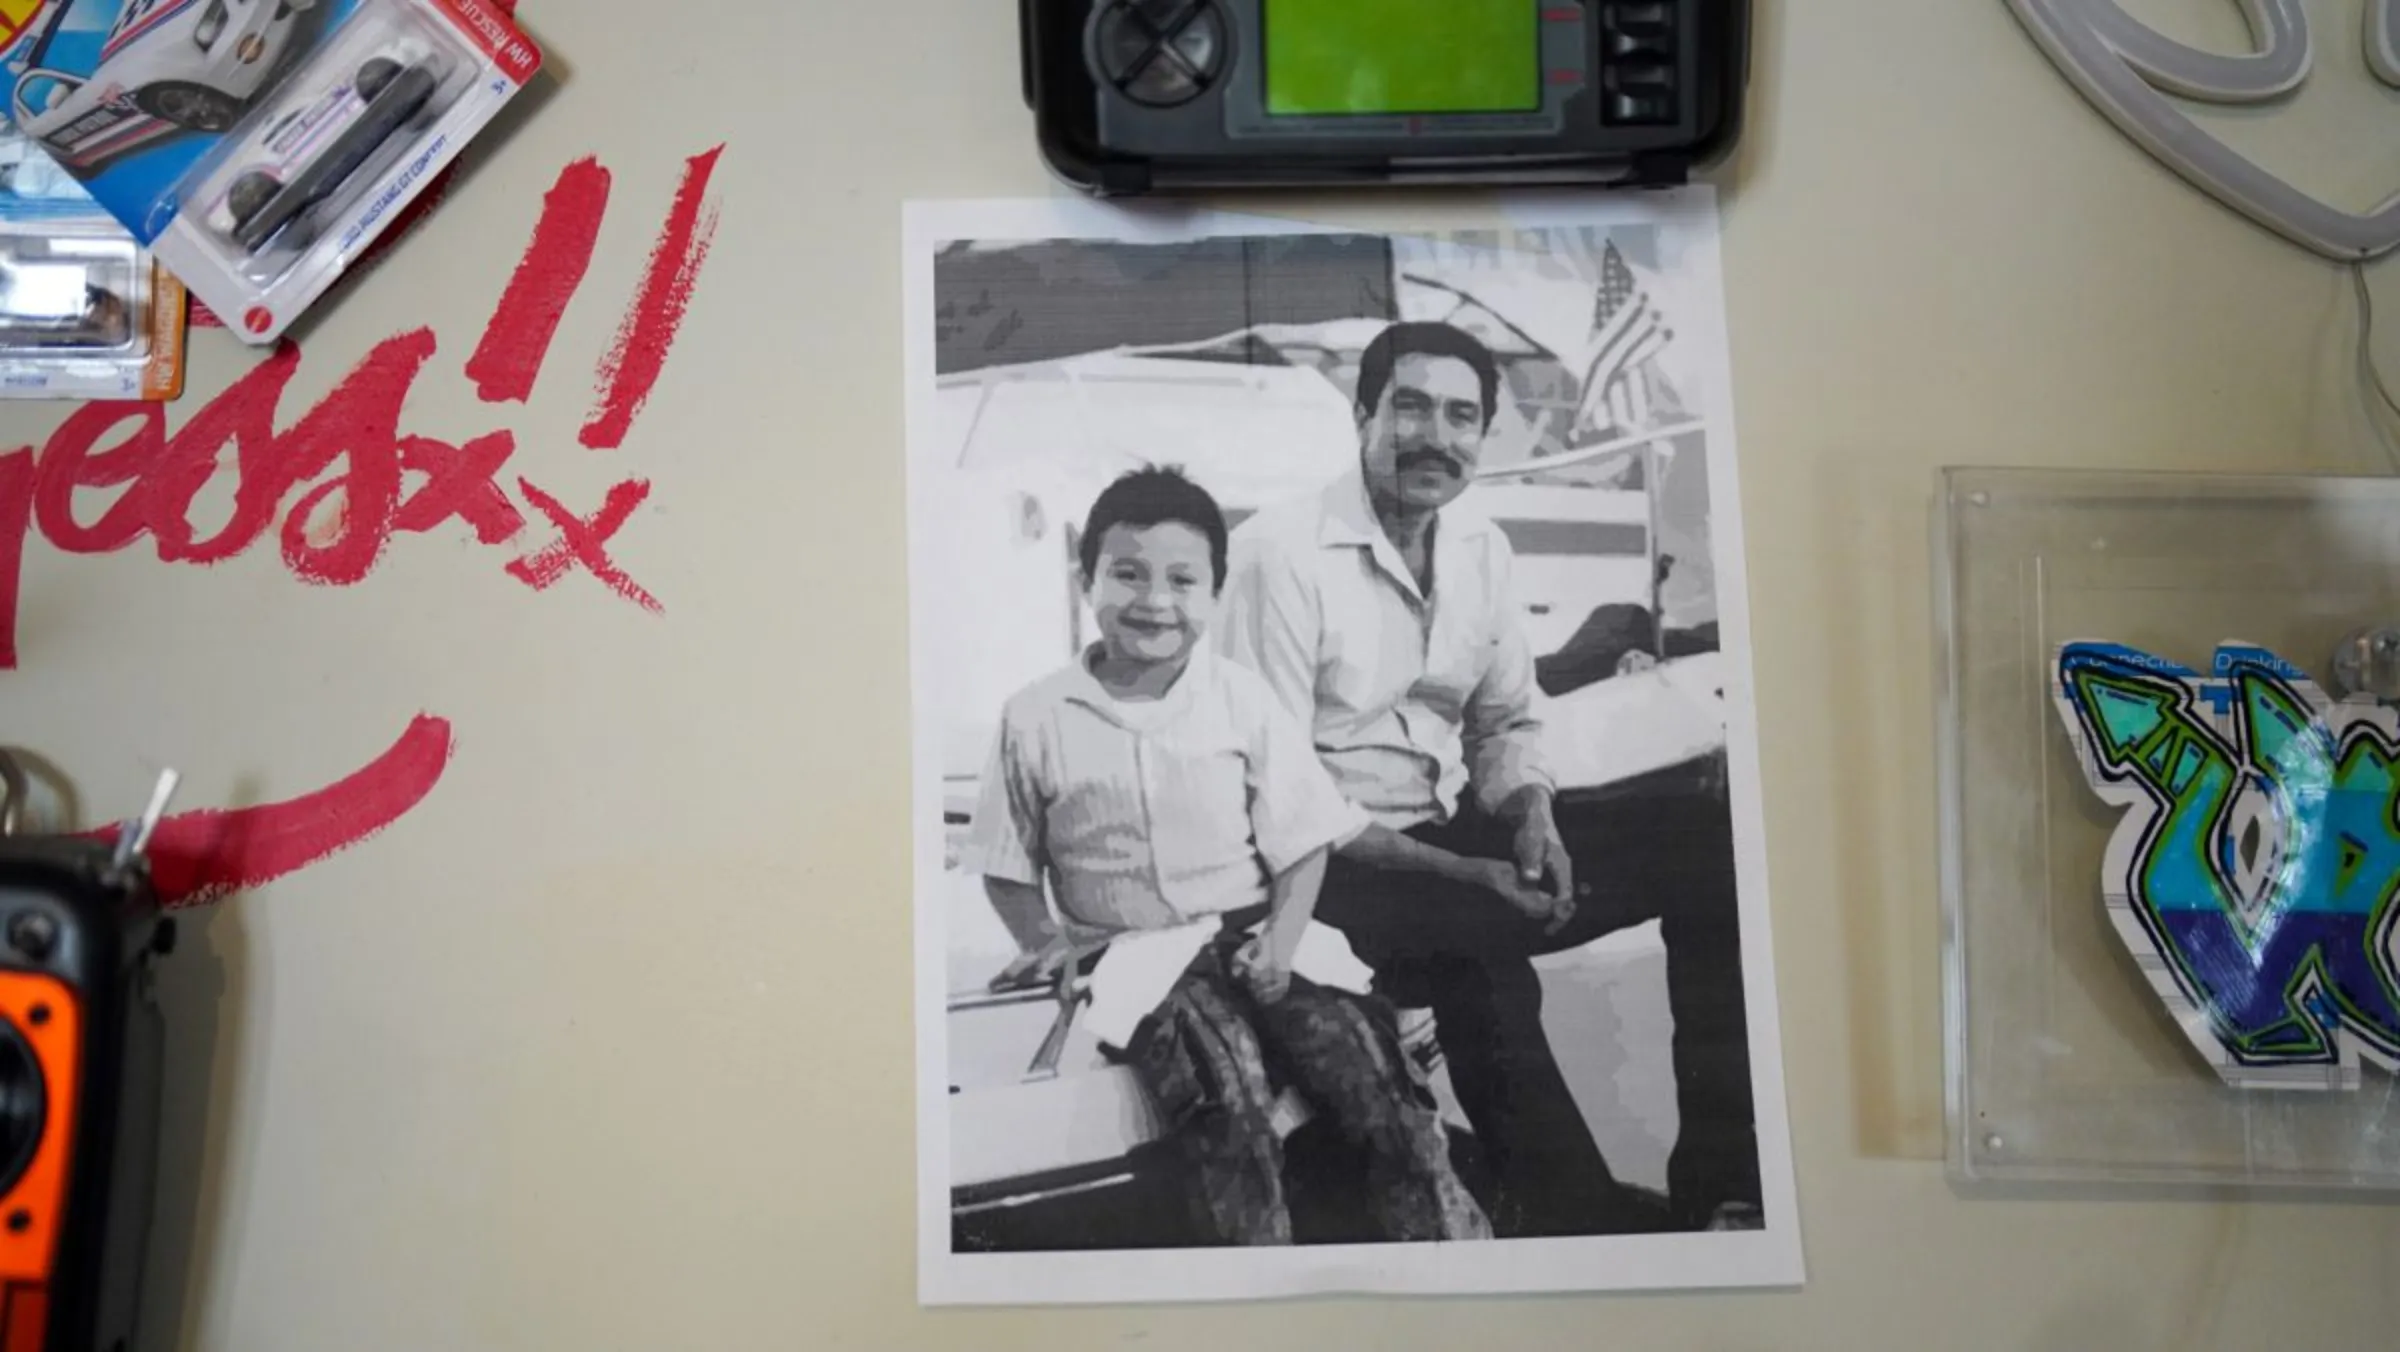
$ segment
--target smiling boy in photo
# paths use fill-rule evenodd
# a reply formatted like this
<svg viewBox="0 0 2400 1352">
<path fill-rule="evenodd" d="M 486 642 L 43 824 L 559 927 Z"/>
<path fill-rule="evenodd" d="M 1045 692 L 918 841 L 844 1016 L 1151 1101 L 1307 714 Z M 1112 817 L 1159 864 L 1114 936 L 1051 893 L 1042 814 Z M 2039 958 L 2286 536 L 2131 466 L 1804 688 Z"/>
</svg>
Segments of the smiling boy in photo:
<svg viewBox="0 0 2400 1352">
<path fill-rule="evenodd" d="M 1288 1084 L 1367 1157 L 1369 1211 L 1385 1239 L 1488 1238 L 1486 1219 L 1450 1167 L 1446 1138 L 1428 1095 L 1400 1050 L 1392 1011 L 1383 1002 L 1294 975 L 1330 853 L 1368 824 L 1324 770 L 1304 730 L 1251 671 L 1215 656 L 1203 641 L 1227 572 L 1223 513 L 1205 490 L 1171 469 L 1143 469 L 1116 480 L 1094 502 L 1080 544 L 1081 573 L 1100 638 L 1073 663 L 1007 701 L 961 866 L 984 877 L 987 894 L 1022 951 L 1001 980 L 1050 975 L 1075 941 L 1214 926 L 1206 941 L 1120 1051 L 1141 1077 L 1188 1172 L 1193 1223 L 1204 1243 L 1290 1243 L 1281 1139 L 1270 1117 L 1278 1086 Z M 1068 931 L 1062 936 L 1043 894 L 1046 882 Z"/>
</svg>

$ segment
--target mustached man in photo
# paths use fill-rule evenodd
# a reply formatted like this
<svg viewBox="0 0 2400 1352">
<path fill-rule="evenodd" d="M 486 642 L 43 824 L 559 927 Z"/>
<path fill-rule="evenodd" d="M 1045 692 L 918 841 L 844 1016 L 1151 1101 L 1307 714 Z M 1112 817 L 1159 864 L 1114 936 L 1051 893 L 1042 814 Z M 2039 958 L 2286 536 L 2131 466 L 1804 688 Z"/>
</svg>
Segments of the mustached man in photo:
<svg viewBox="0 0 2400 1352">
<path fill-rule="evenodd" d="M 1431 1010 L 1448 1073 L 1494 1185 L 1493 1225 L 1502 1238 L 1756 1225 L 1760 1190 L 1751 1101 L 1729 814 L 1662 800 L 1610 804 L 1604 825 L 1565 832 L 1536 705 L 1536 665 L 1511 592 L 1512 546 L 1496 524 L 1474 513 L 1470 490 L 1501 395 L 1495 357 L 1471 335 L 1449 324 L 1404 322 L 1388 326 L 1362 353 L 1353 403 L 1360 444 L 1356 466 L 1317 493 L 1266 508 L 1236 532 L 1218 642 L 1225 656 L 1256 673 L 1298 719 L 1339 788 L 1372 822 L 1339 845 L 1327 868 L 1317 918 L 1343 931 L 1385 995 L 1404 1008 Z M 1570 1089 L 1542 1020 L 1543 990 L 1532 960 L 1650 920 L 1660 921 L 1667 961 L 1681 1127 L 1669 1168 L 1669 1216 L 1616 1182 Z"/>
</svg>

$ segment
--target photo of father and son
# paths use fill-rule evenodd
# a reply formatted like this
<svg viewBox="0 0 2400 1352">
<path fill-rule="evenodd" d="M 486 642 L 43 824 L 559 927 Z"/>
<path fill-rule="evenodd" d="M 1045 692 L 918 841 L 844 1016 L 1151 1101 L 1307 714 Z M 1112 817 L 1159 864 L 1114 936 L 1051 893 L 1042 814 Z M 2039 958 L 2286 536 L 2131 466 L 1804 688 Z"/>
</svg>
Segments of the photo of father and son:
<svg viewBox="0 0 2400 1352">
<path fill-rule="evenodd" d="M 1269 506 L 1232 529 L 1212 495 L 1171 465 L 1128 472 L 1099 494 L 1078 537 L 1080 578 L 1098 636 L 1076 660 L 1007 700 L 962 855 L 1020 950 L 994 985 L 1072 979 L 1110 939 L 1199 926 L 1207 935 L 1117 1051 L 1156 1108 L 1178 1168 L 1182 1243 L 1242 1245 L 1295 1243 L 1293 1170 L 1274 1117 L 1277 1096 L 1294 1090 L 1327 1125 L 1356 1172 L 1354 1234 L 1391 1242 L 1754 1229 L 1763 1225 L 1730 812 L 1671 796 L 1621 795 L 1599 804 L 1563 804 L 1542 750 L 1535 663 L 1510 592 L 1510 541 L 1472 509 L 1472 484 L 1501 393 L 1497 361 L 1473 335 L 1441 322 L 1397 322 L 1370 342 L 1357 366 L 1357 464 L 1316 493 Z M 1677 1132 L 1664 1197 L 1616 1179 L 1560 1069 L 1534 960 L 1649 921 L 1660 926 L 1671 1015 Z M 1451 1132 L 1401 1031 L 1407 1011 L 1429 1012 L 1449 1087 L 1472 1132 Z M 1309 955 L 1333 931 L 1372 982 L 1312 976 Z"/>
</svg>

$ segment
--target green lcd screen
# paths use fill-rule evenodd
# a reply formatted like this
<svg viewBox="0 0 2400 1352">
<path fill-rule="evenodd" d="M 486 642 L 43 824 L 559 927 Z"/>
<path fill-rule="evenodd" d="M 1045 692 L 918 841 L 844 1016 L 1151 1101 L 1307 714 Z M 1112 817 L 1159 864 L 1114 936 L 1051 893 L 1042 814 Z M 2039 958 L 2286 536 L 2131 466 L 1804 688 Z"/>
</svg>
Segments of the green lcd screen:
<svg viewBox="0 0 2400 1352">
<path fill-rule="evenodd" d="M 1539 70 L 1539 0 L 1264 0 L 1265 104 L 1271 115 L 1431 114 L 1535 111 L 1541 106 Z"/>
</svg>

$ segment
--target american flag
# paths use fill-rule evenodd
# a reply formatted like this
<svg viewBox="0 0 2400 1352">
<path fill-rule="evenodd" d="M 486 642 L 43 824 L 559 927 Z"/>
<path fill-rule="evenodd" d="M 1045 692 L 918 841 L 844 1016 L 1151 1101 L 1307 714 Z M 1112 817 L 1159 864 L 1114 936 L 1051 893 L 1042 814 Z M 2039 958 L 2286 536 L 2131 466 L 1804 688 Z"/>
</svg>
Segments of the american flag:
<svg viewBox="0 0 2400 1352">
<path fill-rule="evenodd" d="M 1612 240 L 1604 248 L 1594 319 L 1594 356 L 1586 374 L 1579 423 L 1596 429 L 1629 430 L 1647 425 L 1651 416 L 1650 364 L 1672 338 L 1663 316 Z"/>
</svg>

